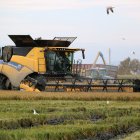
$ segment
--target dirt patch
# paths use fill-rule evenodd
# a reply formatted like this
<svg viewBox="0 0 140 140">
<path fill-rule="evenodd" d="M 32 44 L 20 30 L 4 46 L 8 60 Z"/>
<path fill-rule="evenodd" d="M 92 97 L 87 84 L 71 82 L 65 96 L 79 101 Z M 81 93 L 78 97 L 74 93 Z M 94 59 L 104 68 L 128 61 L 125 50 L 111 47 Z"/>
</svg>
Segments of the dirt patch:
<svg viewBox="0 0 140 140">
<path fill-rule="evenodd" d="M 58 125 L 64 123 L 64 119 L 62 118 L 54 118 L 56 119 L 51 119 L 46 121 L 46 124 L 51 125 Z"/>
<path fill-rule="evenodd" d="M 90 116 L 90 120 L 94 122 L 105 119 L 106 117 L 106 116 L 99 114 L 93 114 Z"/>
</svg>

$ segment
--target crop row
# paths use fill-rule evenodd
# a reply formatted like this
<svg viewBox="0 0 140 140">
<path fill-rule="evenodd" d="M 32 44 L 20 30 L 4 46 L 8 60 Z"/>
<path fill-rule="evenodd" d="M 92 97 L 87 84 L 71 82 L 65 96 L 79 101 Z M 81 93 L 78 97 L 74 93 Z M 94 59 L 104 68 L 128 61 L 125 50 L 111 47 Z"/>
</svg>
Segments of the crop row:
<svg viewBox="0 0 140 140">
<path fill-rule="evenodd" d="M 140 93 L 129 93 L 125 92 L 121 93 L 115 92 L 117 93 L 107 93 L 103 92 L 99 93 L 95 92 L 81 92 L 83 93 L 77 92 L 68 92 L 64 93 L 60 92 L 45 92 L 39 93 L 35 92 L 13 91 L 0 91 L 0 100 L 83 100 L 87 101 L 108 100 L 112 100 L 129 101 L 140 101 Z"/>
<path fill-rule="evenodd" d="M 139 101 L 109 101 L 109 103 L 106 101 L 98 101 L 60 100 L 1 100 L 0 105 L 0 139 L 5 140 L 20 140 L 24 139 L 33 140 L 45 140 L 43 139 L 53 140 L 57 139 L 62 140 L 89 139 L 89 140 L 94 138 L 100 140 L 107 140 L 111 138 L 115 138 L 116 136 L 131 133 L 139 129 L 140 129 L 140 116 Z M 33 115 L 33 108 L 40 114 L 38 115 Z"/>
</svg>

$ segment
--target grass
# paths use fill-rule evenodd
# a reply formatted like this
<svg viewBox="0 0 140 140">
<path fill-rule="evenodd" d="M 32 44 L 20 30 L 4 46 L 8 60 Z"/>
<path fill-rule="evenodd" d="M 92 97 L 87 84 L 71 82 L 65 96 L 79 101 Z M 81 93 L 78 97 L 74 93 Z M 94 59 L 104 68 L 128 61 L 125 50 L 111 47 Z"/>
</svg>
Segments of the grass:
<svg viewBox="0 0 140 140">
<path fill-rule="evenodd" d="M 117 78 L 120 79 L 140 79 L 140 75 L 133 75 L 129 74 L 131 75 L 117 75 Z"/>
<path fill-rule="evenodd" d="M 115 138 L 119 135 L 126 135 L 134 132 L 140 128 L 140 109 L 139 105 L 140 97 L 140 93 L 33 93 L 25 92 L 5 91 L 1 91 L 0 94 L 0 140 L 26 140 L 24 139 L 33 140 L 45 140 L 43 139 L 52 140 L 66 140 L 89 139 L 107 140 L 113 138 Z M 33 115 L 33 109 L 35 109 L 40 115 Z M 107 105 L 107 99 L 110 102 Z"/>
<path fill-rule="evenodd" d="M 121 139 L 122 140 L 140 140 L 140 131 L 137 131 Z"/>
</svg>

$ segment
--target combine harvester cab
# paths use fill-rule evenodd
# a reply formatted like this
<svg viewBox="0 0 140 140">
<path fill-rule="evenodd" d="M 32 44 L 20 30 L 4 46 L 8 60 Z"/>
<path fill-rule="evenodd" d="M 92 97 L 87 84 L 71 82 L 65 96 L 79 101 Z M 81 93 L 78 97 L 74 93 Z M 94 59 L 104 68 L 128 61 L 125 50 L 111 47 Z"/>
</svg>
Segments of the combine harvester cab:
<svg viewBox="0 0 140 140">
<path fill-rule="evenodd" d="M 46 82 L 51 79 L 63 78 L 67 76 L 75 77 L 78 74 L 71 71 L 73 71 L 72 67 L 73 65 L 74 53 L 77 51 L 82 51 L 83 57 L 84 59 L 84 49 L 80 49 L 68 48 L 72 42 L 77 38 L 75 37 L 56 37 L 52 40 L 43 40 L 40 38 L 33 40 L 30 35 L 9 35 L 9 36 L 15 44 L 15 46 L 6 46 L 2 48 L 2 58 L 0 61 L 0 89 L 23 89 L 29 91 L 44 91 L 46 86 Z"/>
</svg>

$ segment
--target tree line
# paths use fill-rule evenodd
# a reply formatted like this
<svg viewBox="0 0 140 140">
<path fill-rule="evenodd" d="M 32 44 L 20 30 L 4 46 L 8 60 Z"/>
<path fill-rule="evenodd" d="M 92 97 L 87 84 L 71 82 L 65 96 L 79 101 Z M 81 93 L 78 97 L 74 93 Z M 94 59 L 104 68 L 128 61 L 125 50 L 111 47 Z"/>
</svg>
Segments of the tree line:
<svg viewBox="0 0 140 140">
<path fill-rule="evenodd" d="M 118 67 L 118 74 L 123 75 L 127 75 L 140 73 L 140 61 L 137 59 L 132 59 L 132 61 L 129 57 L 125 59 L 126 60 L 121 61 Z"/>
</svg>

